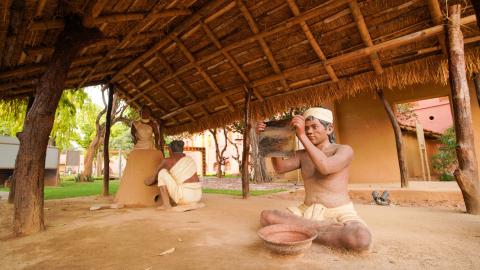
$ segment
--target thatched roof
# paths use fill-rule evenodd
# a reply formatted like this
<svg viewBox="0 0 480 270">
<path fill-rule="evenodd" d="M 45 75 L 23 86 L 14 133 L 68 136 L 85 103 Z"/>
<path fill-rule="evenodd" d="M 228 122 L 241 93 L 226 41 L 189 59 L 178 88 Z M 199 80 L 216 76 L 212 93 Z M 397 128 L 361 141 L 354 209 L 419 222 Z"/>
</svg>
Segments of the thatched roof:
<svg viewBox="0 0 480 270">
<path fill-rule="evenodd" d="M 446 83 L 448 75 L 442 34 L 444 30 L 445 1 L 417 0 L 261 0 L 252 1 L 184 0 L 158 1 L 136 0 L 99 0 L 79 1 L 40 0 L 27 2 L 24 8 L 8 1 L 2 1 L 0 12 L 2 23 L 0 27 L 0 98 L 9 98 L 32 93 L 53 52 L 54 41 L 62 30 L 64 17 L 73 12 L 85 17 L 87 22 L 100 28 L 106 38 L 79 52 L 69 71 L 66 87 L 73 88 L 107 82 L 109 75 L 123 98 L 135 106 L 150 105 L 156 118 L 162 119 L 168 133 L 192 132 L 226 124 L 241 118 L 246 88 L 253 88 L 252 113 L 255 118 L 266 117 L 293 106 L 312 105 L 380 87 L 385 89 L 427 82 Z M 478 61 L 480 36 L 472 7 L 467 4 L 462 13 L 468 72 L 479 71 Z M 6 10 L 5 4 L 13 5 Z"/>
</svg>

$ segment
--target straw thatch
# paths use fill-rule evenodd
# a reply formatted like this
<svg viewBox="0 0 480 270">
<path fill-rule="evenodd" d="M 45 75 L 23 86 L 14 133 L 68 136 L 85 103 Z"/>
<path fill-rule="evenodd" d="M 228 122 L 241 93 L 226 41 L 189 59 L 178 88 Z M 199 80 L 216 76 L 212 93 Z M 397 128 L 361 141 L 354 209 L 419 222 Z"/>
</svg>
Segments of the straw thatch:
<svg viewBox="0 0 480 270">
<path fill-rule="evenodd" d="M 417 0 L 283 0 L 254 1 L 184 0 L 160 1 L 132 0 L 99 0 L 79 1 L 42 0 L 38 1 L 25 1 L 25 6 L 3 1 L 0 8 L 0 98 L 11 98 L 33 94 L 38 79 L 45 70 L 53 53 L 53 45 L 63 26 L 63 18 L 72 14 L 80 14 L 84 19 L 84 24 L 97 27 L 104 33 L 104 39 L 79 52 L 69 71 L 66 86 L 72 88 L 109 82 L 114 83 L 121 96 L 133 106 L 150 105 L 155 116 L 164 123 L 167 133 L 194 132 L 227 124 L 242 118 L 245 89 L 252 88 L 254 93 L 251 105 L 253 118 L 264 118 L 294 106 L 314 105 L 351 96 L 364 91 L 398 88 L 420 83 L 447 83 L 448 69 L 444 53 L 443 30 L 445 1 Z M 480 35 L 469 1 L 464 1 L 463 18 L 468 73 L 479 71 Z"/>
</svg>

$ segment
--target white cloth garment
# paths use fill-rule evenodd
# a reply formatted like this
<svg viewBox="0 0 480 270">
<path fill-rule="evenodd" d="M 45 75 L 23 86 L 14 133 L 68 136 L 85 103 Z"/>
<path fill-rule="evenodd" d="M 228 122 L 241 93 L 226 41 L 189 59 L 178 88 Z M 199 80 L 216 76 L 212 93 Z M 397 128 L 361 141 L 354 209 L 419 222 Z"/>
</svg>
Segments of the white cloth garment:
<svg viewBox="0 0 480 270">
<path fill-rule="evenodd" d="M 195 162 L 191 157 L 185 156 L 176 163 L 169 171 L 166 169 L 162 169 L 158 174 L 158 186 L 166 186 L 169 195 L 174 202 L 179 205 L 186 204 L 190 204 L 194 203 L 199 202 L 202 196 L 202 188 L 200 182 L 184 183 L 187 180 L 193 176 L 196 172 L 196 166 Z"/>
<path fill-rule="evenodd" d="M 330 110 L 318 107 L 312 107 L 305 111 L 303 115 L 305 119 L 306 118 L 309 118 L 307 117 L 312 116 L 318 119 L 329 123 L 333 123 L 333 114 Z"/>
</svg>

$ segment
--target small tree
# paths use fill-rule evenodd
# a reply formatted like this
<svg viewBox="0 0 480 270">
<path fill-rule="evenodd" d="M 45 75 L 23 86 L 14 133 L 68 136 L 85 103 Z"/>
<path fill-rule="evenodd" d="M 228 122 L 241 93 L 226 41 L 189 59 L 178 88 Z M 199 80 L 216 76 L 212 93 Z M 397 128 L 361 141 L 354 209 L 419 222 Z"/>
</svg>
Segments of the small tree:
<svg viewBox="0 0 480 270">
<path fill-rule="evenodd" d="M 227 131 L 225 127 L 222 128 L 222 129 L 224 137 L 224 145 L 221 151 L 220 149 L 217 136 L 218 130 L 217 128 L 211 129 L 209 129 L 209 131 L 212 135 L 214 140 L 216 153 L 217 174 L 218 179 L 223 177 L 222 168 L 222 166 L 225 165 L 226 159 L 228 159 L 224 157 L 224 154 L 226 150 L 228 145 L 227 140 Z"/>
<path fill-rule="evenodd" d="M 456 154 L 456 140 L 455 131 L 453 127 L 451 127 L 444 132 L 439 139 L 441 143 L 437 153 L 432 156 L 432 165 L 435 171 L 437 171 L 440 175 L 440 180 L 446 181 L 450 181 L 454 180 L 453 172 L 458 165 Z"/>
</svg>

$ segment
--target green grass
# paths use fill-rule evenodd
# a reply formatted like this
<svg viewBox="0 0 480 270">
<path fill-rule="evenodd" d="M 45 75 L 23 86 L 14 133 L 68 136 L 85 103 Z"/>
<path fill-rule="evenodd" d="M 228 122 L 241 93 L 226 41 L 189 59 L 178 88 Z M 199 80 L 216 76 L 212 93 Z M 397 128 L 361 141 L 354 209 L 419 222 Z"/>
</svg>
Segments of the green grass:
<svg viewBox="0 0 480 270">
<path fill-rule="evenodd" d="M 96 178 L 95 182 L 87 182 L 79 183 L 74 181 L 73 177 L 62 177 L 61 185 L 56 187 L 45 187 L 44 194 L 45 200 L 56 199 L 70 198 L 86 196 L 99 195 L 101 194 L 103 183 L 102 179 Z M 238 196 L 242 196 L 242 190 L 211 189 L 209 188 L 203 188 L 204 193 L 229 195 Z M 286 191 L 283 189 L 273 189 L 269 190 L 253 190 L 249 192 L 253 196 L 258 196 L 276 193 Z M 110 194 L 116 194 L 120 182 L 118 180 L 110 181 L 109 188 Z M 8 188 L 0 188 L 0 191 L 8 191 Z"/>
<path fill-rule="evenodd" d="M 44 194 L 45 200 L 56 199 L 70 198 L 95 195 L 100 195 L 102 190 L 103 182 L 102 180 L 96 180 L 93 182 L 76 183 L 73 179 L 69 177 L 67 178 L 63 178 L 60 186 L 51 187 L 49 186 L 44 188 Z M 115 194 L 118 189 L 119 181 L 112 180 L 109 184 L 109 188 L 110 194 Z M 8 188 L 2 188 L 0 191 L 8 191 Z"/>
</svg>

